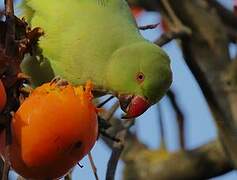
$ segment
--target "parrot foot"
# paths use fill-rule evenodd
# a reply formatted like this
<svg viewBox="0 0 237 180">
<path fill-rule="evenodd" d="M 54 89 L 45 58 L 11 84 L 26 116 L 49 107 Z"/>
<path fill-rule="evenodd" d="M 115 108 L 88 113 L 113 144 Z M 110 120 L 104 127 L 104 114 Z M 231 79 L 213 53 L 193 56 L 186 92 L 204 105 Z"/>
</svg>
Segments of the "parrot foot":
<svg viewBox="0 0 237 180">
<path fill-rule="evenodd" d="M 32 78 L 24 73 L 21 73 L 21 72 L 17 74 L 17 81 L 18 81 L 22 84 L 20 89 L 21 91 L 21 88 L 25 89 L 24 88 L 30 89 L 30 92 L 28 89 L 27 93 L 31 92 L 33 90 L 30 86 L 29 83 L 30 85 L 30 79 Z"/>
<path fill-rule="evenodd" d="M 63 79 L 59 76 L 54 77 L 51 81 L 50 84 L 50 85 L 55 84 L 55 85 L 60 87 L 61 86 L 65 86 L 69 84 L 67 80 Z"/>
<path fill-rule="evenodd" d="M 44 35 L 44 32 L 42 28 L 38 27 L 34 28 L 33 29 L 28 31 L 26 35 L 27 37 L 30 41 L 38 41 L 39 38 Z"/>
<path fill-rule="evenodd" d="M 116 138 L 116 137 L 109 134 L 105 131 L 104 130 L 100 130 L 99 133 L 103 136 L 113 141 L 117 142 L 117 143 L 121 141 L 120 139 Z"/>
<path fill-rule="evenodd" d="M 27 84 L 23 84 L 23 86 L 20 90 L 20 92 L 27 93 L 31 93 L 33 90 L 33 88 Z"/>
<path fill-rule="evenodd" d="M 25 80 L 29 80 L 30 78 L 30 76 L 29 76 L 24 73 L 18 73 L 17 76 L 18 79 Z"/>
<path fill-rule="evenodd" d="M 17 42 L 18 46 L 18 50 L 20 57 L 23 57 L 26 52 L 27 52 L 28 48 L 28 46 L 30 42 L 30 41 L 26 38 L 18 41 Z"/>
<path fill-rule="evenodd" d="M 105 6 L 107 2 L 106 1 L 108 0 L 97 0 L 98 5 L 100 5 Z"/>
</svg>

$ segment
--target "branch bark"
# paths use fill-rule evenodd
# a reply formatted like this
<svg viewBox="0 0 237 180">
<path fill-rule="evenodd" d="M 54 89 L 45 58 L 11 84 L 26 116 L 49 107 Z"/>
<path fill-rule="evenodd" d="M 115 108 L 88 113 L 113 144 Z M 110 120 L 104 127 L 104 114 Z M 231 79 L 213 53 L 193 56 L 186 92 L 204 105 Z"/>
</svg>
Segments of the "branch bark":
<svg viewBox="0 0 237 180">
<path fill-rule="evenodd" d="M 144 0 L 129 0 L 132 4 L 141 5 L 148 10 L 160 10 L 163 16 L 167 18 L 173 26 L 177 26 L 173 19 L 174 14 L 184 26 L 189 28 L 192 32 L 191 36 L 181 36 L 181 46 L 187 64 L 197 80 L 213 114 L 219 133 L 224 150 L 237 168 L 237 113 L 236 109 L 237 105 L 237 76 L 235 72 L 237 72 L 237 67 L 232 64 L 228 50 L 230 36 L 232 41 L 236 41 L 236 16 L 235 16 L 219 4 L 214 4 L 218 1 L 212 0 L 201 1 L 197 0 L 174 0 L 145 2 Z M 167 4 L 171 5 L 172 17 L 165 7 Z M 216 10 L 208 8 L 207 2 L 213 6 Z M 171 36 L 171 38 L 167 38 L 167 42 L 171 39 L 176 38 Z M 229 79 L 235 79 L 230 81 L 226 76 L 230 76 Z M 158 173 L 156 178 L 160 176 Z M 141 167 L 136 173 L 141 170 Z M 150 167 L 149 164 L 145 164 Z M 167 3 L 164 5 L 163 2 Z M 162 45 L 163 43 L 158 43 Z"/>
<path fill-rule="evenodd" d="M 140 180 L 147 179 L 148 176 L 150 180 L 158 180 L 181 179 L 205 179 L 217 176 L 225 173 L 233 169 L 221 146 L 218 141 L 214 141 L 202 146 L 199 148 L 189 151 L 180 151 L 176 153 L 170 154 L 162 150 L 151 151 L 145 150 L 137 152 L 134 157 L 134 151 L 126 156 L 125 160 L 126 164 L 125 175 L 125 180 L 130 180 L 135 179 Z"/>
<path fill-rule="evenodd" d="M 229 91 L 226 87 L 226 82 L 224 82 L 222 77 L 225 72 L 225 68 L 229 65 L 230 61 L 228 50 L 228 39 L 221 21 L 215 11 L 211 12 L 206 8 L 205 3 L 200 1 L 178 0 L 170 0 L 170 5 L 184 25 L 190 28 L 193 32 L 191 37 L 186 37 L 182 39 L 182 48 L 187 63 L 198 82 L 203 92 L 214 115 L 220 134 L 220 136 L 227 152 L 237 167 L 237 113 L 236 109 L 237 95 L 236 91 Z M 161 12 L 165 13 L 165 10 Z"/>
<path fill-rule="evenodd" d="M 176 97 L 173 91 L 169 90 L 167 93 L 167 96 L 169 99 L 176 114 L 177 124 L 178 122 L 179 134 L 179 141 L 181 149 L 185 149 L 185 122 L 184 115 L 177 103 Z"/>
<path fill-rule="evenodd" d="M 223 23 L 234 28 L 235 29 L 237 29 L 237 16 L 232 12 L 221 5 L 218 1 L 214 0 L 206 0 L 207 3 L 216 10 L 221 19 Z"/>
</svg>

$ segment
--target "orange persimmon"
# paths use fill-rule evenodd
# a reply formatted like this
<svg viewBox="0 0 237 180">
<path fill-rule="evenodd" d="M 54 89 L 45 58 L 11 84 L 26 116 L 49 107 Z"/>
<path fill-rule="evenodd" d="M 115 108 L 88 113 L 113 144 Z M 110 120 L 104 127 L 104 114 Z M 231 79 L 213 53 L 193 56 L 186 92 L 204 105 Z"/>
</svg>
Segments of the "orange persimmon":
<svg viewBox="0 0 237 180">
<path fill-rule="evenodd" d="M 0 78 L 0 113 L 2 111 L 6 104 L 7 98 L 4 86 Z"/>
<path fill-rule="evenodd" d="M 59 87 L 54 84 L 47 83 L 35 89 L 32 93 L 23 103 L 15 114 L 12 122 L 13 142 L 10 148 L 10 156 L 9 156 L 12 168 L 21 175 L 26 178 L 41 179 L 46 179 L 59 178 L 69 171 L 80 160 L 89 152 L 95 143 L 98 133 L 97 110 L 92 102 L 91 83 L 87 83 L 86 88 L 80 87 L 75 88 L 70 85 Z"/>
</svg>

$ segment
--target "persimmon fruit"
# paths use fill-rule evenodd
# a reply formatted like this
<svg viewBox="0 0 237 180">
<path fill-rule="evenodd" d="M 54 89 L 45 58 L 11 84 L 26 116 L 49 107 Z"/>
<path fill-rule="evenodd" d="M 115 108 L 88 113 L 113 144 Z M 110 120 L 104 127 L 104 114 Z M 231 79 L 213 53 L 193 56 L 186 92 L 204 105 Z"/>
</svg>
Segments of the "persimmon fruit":
<svg viewBox="0 0 237 180">
<path fill-rule="evenodd" d="M 55 84 L 47 83 L 35 89 L 32 93 L 23 103 L 15 114 L 12 121 L 12 125 L 13 141 L 10 147 L 10 156 L 9 156 L 12 168 L 21 175 L 26 178 L 41 179 L 46 179 L 59 178 L 69 171 L 80 160 L 89 152 L 95 143 L 98 133 L 97 108 L 93 105 L 91 92 L 92 86 L 90 82 L 83 88 L 82 86 L 75 88 L 71 85 L 67 85 L 60 87 Z"/>
<path fill-rule="evenodd" d="M 5 89 L 3 84 L 0 78 L 0 112 L 3 110 L 6 104 L 7 98 Z"/>
</svg>

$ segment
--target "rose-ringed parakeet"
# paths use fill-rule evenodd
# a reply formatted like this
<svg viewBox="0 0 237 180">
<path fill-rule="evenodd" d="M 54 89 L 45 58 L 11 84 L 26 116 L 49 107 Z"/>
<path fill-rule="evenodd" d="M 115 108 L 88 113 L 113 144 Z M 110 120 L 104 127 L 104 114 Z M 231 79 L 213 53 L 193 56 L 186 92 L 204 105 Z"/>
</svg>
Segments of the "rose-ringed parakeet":
<svg viewBox="0 0 237 180">
<path fill-rule="evenodd" d="M 56 75 L 62 77 L 75 85 L 84 84 L 88 80 L 92 80 L 95 86 L 95 91 L 113 94 L 119 98 L 121 107 L 127 114 L 126 118 L 136 117 L 140 115 L 148 109 L 148 107 L 157 102 L 163 96 L 170 85 L 172 80 L 172 76 L 169 58 L 161 48 L 154 44 L 144 39 L 139 32 L 135 21 L 125 0 L 27 0 L 23 1 L 23 15 L 32 27 L 41 27 L 44 31 L 44 36 L 40 38 L 38 46 L 32 55 L 27 55 L 24 60 L 21 66 L 23 71 L 30 76 L 34 85 L 38 85 L 44 82 L 49 81 Z"/>
</svg>

